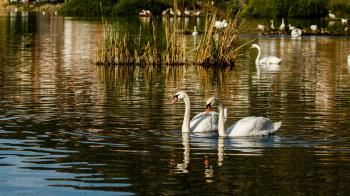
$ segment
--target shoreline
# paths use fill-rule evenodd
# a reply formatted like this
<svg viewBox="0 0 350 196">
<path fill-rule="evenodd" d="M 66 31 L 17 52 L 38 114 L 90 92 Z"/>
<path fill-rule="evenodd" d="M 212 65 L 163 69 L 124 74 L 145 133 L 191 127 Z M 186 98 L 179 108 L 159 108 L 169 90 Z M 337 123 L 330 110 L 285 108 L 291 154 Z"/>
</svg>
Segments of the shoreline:
<svg viewBox="0 0 350 196">
<path fill-rule="evenodd" d="M 59 3 L 55 4 L 1 4 L 0 7 L 0 15 L 1 15 L 8 12 L 15 11 L 27 11 L 38 12 L 42 12 L 55 13 L 59 8 L 63 6 L 63 3 Z"/>
</svg>

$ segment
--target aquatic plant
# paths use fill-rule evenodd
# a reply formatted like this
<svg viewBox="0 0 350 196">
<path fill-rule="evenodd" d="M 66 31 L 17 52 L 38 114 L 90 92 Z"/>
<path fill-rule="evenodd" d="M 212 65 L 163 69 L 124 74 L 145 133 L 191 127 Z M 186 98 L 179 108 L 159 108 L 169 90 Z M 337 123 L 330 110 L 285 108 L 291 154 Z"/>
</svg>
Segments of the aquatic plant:
<svg viewBox="0 0 350 196">
<path fill-rule="evenodd" d="M 105 22 L 103 40 L 102 44 L 98 45 L 97 53 L 95 61 L 96 64 L 134 64 L 157 65 L 168 65 L 197 64 L 208 66 L 232 66 L 237 58 L 240 50 L 245 44 L 239 44 L 239 22 L 238 17 L 239 13 L 234 17 L 227 16 L 228 20 L 224 28 L 219 28 L 215 27 L 217 17 L 215 12 L 207 15 L 205 21 L 205 29 L 198 46 L 194 49 L 186 50 L 185 43 L 185 37 L 184 30 L 180 26 L 175 18 L 171 24 L 168 16 L 165 20 L 164 31 L 157 31 L 156 23 L 152 19 L 152 37 L 146 42 L 141 41 L 141 32 L 136 40 L 126 29 L 116 25 L 110 25 Z"/>
<path fill-rule="evenodd" d="M 199 45 L 196 59 L 196 63 L 201 64 L 207 66 L 213 65 L 222 66 L 228 66 L 233 65 L 238 55 L 241 48 L 247 44 L 239 44 L 239 28 L 240 24 L 238 19 L 239 11 L 234 18 L 229 17 L 226 27 L 220 28 L 215 27 L 215 23 L 218 21 L 215 12 L 211 16 L 207 15 L 206 18 L 206 24 L 204 32 L 204 35 L 201 40 Z"/>
</svg>

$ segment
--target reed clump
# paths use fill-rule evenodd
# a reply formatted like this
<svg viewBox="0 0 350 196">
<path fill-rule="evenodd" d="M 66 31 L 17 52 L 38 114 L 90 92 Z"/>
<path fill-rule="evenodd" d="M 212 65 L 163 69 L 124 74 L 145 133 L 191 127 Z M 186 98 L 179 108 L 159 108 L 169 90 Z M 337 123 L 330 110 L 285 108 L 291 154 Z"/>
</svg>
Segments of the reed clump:
<svg viewBox="0 0 350 196">
<path fill-rule="evenodd" d="M 221 28 L 217 28 L 215 24 L 217 21 L 224 22 L 217 19 L 216 11 L 212 16 L 206 16 L 206 24 L 204 34 L 200 42 L 197 53 L 196 59 L 197 63 L 206 66 L 216 65 L 219 66 L 232 66 L 236 60 L 239 54 L 241 48 L 247 44 L 240 44 L 239 39 L 239 32 L 240 24 L 238 18 L 239 13 L 233 18 L 228 19 L 226 22 L 226 26 Z"/>
<path fill-rule="evenodd" d="M 141 35 L 136 39 L 124 28 L 114 25 L 105 24 L 104 29 L 104 36 L 102 44 L 98 45 L 97 53 L 95 63 L 100 64 L 126 65 L 131 64 L 135 65 L 139 64 L 146 65 L 172 65 L 197 64 L 207 66 L 232 66 L 238 57 L 240 50 L 245 44 L 240 45 L 239 40 L 239 29 L 238 14 L 233 18 L 227 20 L 227 27 L 219 29 L 215 27 L 216 13 L 213 13 L 211 16 L 207 15 L 205 21 L 206 23 L 204 32 L 197 47 L 189 51 L 189 49 L 186 50 L 185 41 L 185 35 L 183 30 L 178 31 L 180 28 L 175 19 L 173 23 L 170 23 L 169 20 L 165 20 L 164 31 L 157 31 L 157 26 L 152 21 L 152 36 L 148 42 L 141 41 Z M 195 55 L 192 54 L 195 50 Z"/>
<path fill-rule="evenodd" d="M 172 28 L 168 20 L 165 22 L 165 35 L 158 35 L 157 31 L 157 27 L 153 21 L 152 24 L 152 35 L 150 40 L 146 42 L 141 42 L 141 34 L 137 39 L 123 27 L 115 25 L 110 25 L 106 23 L 104 26 L 103 42 L 97 46 L 97 54 L 95 60 L 95 64 L 125 64 L 135 64 L 158 65 L 164 64 L 173 65 L 184 64 L 186 61 L 186 53 L 184 44 L 184 35 L 182 34 L 172 33 L 171 29 L 177 29 L 177 25 L 175 22 Z"/>
</svg>

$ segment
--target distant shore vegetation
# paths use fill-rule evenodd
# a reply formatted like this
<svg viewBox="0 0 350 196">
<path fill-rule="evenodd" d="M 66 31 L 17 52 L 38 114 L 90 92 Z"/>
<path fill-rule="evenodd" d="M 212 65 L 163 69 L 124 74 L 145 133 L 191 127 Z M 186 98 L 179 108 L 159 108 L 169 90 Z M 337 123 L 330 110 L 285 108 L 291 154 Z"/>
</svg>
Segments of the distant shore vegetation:
<svg viewBox="0 0 350 196">
<path fill-rule="evenodd" d="M 221 9 L 226 13 L 228 12 L 237 12 L 241 7 L 243 16 L 258 18 L 274 18 L 278 17 L 299 18 L 314 18 L 327 16 L 330 10 L 337 15 L 348 17 L 350 16 L 350 0 L 244 0 L 216 0 L 212 1 L 206 0 L 201 1 L 195 0 L 187 0 L 185 1 L 178 1 L 178 9 L 184 10 L 185 9 L 204 9 L 208 10 L 208 7 L 215 7 Z M 59 10 L 59 14 L 70 16 L 98 16 L 137 15 L 142 10 L 150 10 L 153 15 L 161 15 L 162 11 L 173 6 L 173 0 L 83 0 L 68 0 Z"/>
<path fill-rule="evenodd" d="M 249 0 L 247 4 L 245 5 L 243 10 L 243 14 L 251 17 L 260 18 L 272 18 L 276 17 L 299 18 L 317 18 L 327 16 L 330 10 L 337 15 L 340 15 L 346 17 L 350 16 L 350 0 Z"/>
</svg>

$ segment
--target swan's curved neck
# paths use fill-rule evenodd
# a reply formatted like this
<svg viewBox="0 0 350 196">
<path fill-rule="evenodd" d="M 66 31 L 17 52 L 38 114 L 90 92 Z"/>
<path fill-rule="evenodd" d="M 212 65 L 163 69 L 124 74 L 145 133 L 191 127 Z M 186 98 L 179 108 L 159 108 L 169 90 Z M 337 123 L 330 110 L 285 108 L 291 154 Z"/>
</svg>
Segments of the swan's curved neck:
<svg viewBox="0 0 350 196">
<path fill-rule="evenodd" d="M 218 128 L 218 132 L 220 137 L 225 137 L 226 135 L 225 131 L 224 116 L 224 110 L 222 104 L 219 104 L 218 109 L 219 109 L 219 113 Z"/>
<path fill-rule="evenodd" d="M 259 60 L 261 55 L 261 51 L 260 48 L 257 48 L 258 52 L 258 54 L 256 58 L 255 63 L 258 67 L 259 64 Z"/>
<path fill-rule="evenodd" d="M 187 96 L 182 100 L 184 100 L 185 106 L 185 112 L 183 122 L 182 128 L 182 132 L 186 132 L 184 133 L 190 132 L 190 115 L 191 111 L 190 100 L 188 96 Z"/>
</svg>

